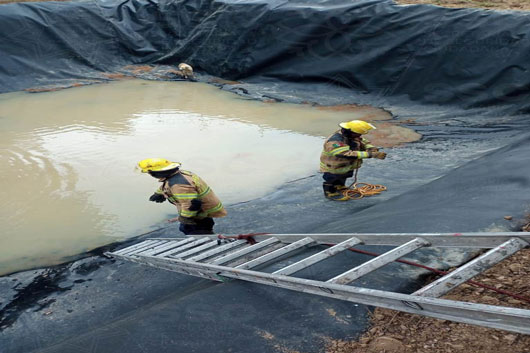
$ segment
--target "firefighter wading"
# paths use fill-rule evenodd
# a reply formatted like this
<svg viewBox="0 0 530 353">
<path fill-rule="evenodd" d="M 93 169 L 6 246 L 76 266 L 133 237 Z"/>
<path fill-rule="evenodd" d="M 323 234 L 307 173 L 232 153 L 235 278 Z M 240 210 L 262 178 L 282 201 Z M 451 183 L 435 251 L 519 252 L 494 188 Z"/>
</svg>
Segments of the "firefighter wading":
<svg viewBox="0 0 530 353">
<path fill-rule="evenodd" d="M 336 201 L 346 201 L 350 199 L 348 196 L 343 195 L 341 191 L 347 188 L 345 185 L 347 178 L 352 177 L 355 170 L 361 167 L 364 158 L 374 158 L 383 159 L 387 156 L 385 152 L 380 152 L 365 139 L 361 136 L 376 128 L 375 126 L 362 120 L 352 120 L 354 121 L 344 122 L 338 125 L 342 128 L 326 139 L 320 159 L 320 172 L 324 172 L 323 177 L 324 181 L 323 186 L 324 193 L 327 198 Z"/>
<path fill-rule="evenodd" d="M 227 211 L 223 207 L 222 203 L 209 186 L 198 176 L 192 172 L 179 169 L 182 164 L 175 162 L 171 162 L 165 159 L 156 158 L 139 161 L 138 166 L 142 172 L 147 173 L 159 180 L 162 184 L 148 200 L 155 202 L 163 202 L 167 199 L 171 203 L 177 207 L 179 216 L 169 220 L 170 222 L 179 221 L 180 225 L 179 229 L 186 235 L 199 234 L 213 234 L 213 228 L 214 224 L 213 217 L 223 217 L 227 215 Z"/>
</svg>

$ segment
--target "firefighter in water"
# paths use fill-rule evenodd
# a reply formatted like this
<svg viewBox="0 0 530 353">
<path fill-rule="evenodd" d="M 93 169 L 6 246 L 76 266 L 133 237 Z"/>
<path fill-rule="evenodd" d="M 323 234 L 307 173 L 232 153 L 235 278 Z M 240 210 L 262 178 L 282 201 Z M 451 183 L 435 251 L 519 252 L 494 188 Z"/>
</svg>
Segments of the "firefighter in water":
<svg viewBox="0 0 530 353">
<path fill-rule="evenodd" d="M 336 201 L 346 201 L 350 199 L 348 196 L 343 195 L 342 191 L 348 187 L 345 185 L 347 178 L 352 177 L 355 170 L 361 167 L 364 158 L 369 158 L 386 159 L 386 153 L 380 151 L 361 136 L 376 128 L 373 124 L 360 120 L 352 120 L 354 121 L 344 122 L 338 125 L 342 128 L 326 139 L 320 159 L 320 172 L 323 172 L 323 188 L 326 198 Z"/>
<path fill-rule="evenodd" d="M 177 207 L 179 216 L 168 220 L 170 222 L 180 221 L 179 230 L 187 235 L 200 234 L 213 234 L 214 217 L 225 217 L 227 213 L 219 199 L 206 183 L 198 176 L 192 172 L 179 169 L 181 164 L 177 162 L 172 162 L 165 159 L 157 158 L 151 158 L 138 162 L 138 167 L 143 173 L 147 173 L 153 177 L 158 179 L 162 184 L 154 194 L 150 196 L 149 201 L 161 203 L 167 200 Z"/>
</svg>

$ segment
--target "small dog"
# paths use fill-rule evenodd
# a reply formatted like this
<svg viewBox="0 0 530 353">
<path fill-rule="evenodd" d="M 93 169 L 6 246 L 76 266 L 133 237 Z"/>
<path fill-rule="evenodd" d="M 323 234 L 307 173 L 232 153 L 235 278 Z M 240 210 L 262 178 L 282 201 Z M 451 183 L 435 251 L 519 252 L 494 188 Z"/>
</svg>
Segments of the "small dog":
<svg viewBox="0 0 530 353">
<path fill-rule="evenodd" d="M 193 68 L 189 65 L 185 63 L 180 63 L 178 66 L 178 70 L 181 71 L 183 77 L 186 78 L 192 78 L 193 76 Z"/>
</svg>

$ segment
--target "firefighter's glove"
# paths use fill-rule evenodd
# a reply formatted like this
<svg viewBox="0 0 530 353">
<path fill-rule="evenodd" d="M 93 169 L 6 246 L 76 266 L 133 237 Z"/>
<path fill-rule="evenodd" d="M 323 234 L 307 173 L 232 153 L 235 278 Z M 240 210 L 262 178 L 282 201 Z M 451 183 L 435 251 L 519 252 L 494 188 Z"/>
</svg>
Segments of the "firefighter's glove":
<svg viewBox="0 0 530 353">
<path fill-rule="evenodd" d="M 196 223 L 194 219 L 187 217 L 179 216 L 178 219 L 179 222 L 183 224 L 192 225 L 196 225 Z"/>
<path fill-rule="evenodd" d="M 201 210 L 202 204 L 202 200 L 198 199 L 193 199 L 192 201 L 191 199 L 191 204 L 189 208 L 187 208 L 191 211 L 197 211 Z"/>
<path fill-rule="evenodd" d="M 373 158 L 381 159 L 381 160 L 385 159 L 387 154 L 385 152 L 381 152 L 377 151 L 379 152 L 370 152 L 370 157 Z"/>
<path fill-rule="evenodd" d="M 165 201 L 166 199 L 164 195 L 162 194 L 154 193 L 154 194 L 150 196 L 149 201 L 155 202 L 157 203 L 161 203 Z"/>
</svg>

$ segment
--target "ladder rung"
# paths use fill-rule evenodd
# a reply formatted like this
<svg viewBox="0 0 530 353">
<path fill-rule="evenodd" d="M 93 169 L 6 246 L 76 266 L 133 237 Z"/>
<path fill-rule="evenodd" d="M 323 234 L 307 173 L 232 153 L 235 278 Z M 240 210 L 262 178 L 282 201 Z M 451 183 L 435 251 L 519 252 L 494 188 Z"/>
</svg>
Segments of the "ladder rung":
<svg viewBox="0 0 530 353">
<path fill-rule="evenodd" d="M 171 249 L 158 254 L 157 257 L 163 257 L 178 253 L 189 249 L 196 246 L 204 244 L 206 242 L 210 241 L 210 239 L 205 237 L 205 238 L 198 239 L 194 238 L 194 241 L 185 244 L 177 248 Z"/>
<path fill-rule="evenodd" d="M 341 285 L 347 284 L 365 275 L 378 269 L 383 266 L 396 260 L 409 253 L 422 247 L 430 245 L 430 243 L 421 238 L 416 238 L 379 256 L 360 265 L 327 281 L 327 283 L 343 284 Z"/>
<path fill-rule="evenodd" d="M 203 253 L 190 258 L 187 260 L 194 261 L 199 261 L 213 256 L 221 253 L 225 251 L 241 245 L 247 243 L 247 241 L 245 240 L 236 240 L 220 246 L 214 249 L 204 252 Z"/>
<path fill-rule="evenodd" d="M 143 256 L 155 256 L 168 250 L 176 248 L 196 240 L 195 238 L 190 237 L 179 241 L 176 239 L 165 244 L 157 246 L 154 248 L 145 252 L 143 250 L 140 254 Z"/>
<path fill-rule="evenodd" d="M 183 252 L 173 255 L 167 256 L 170 258 L 178 259 L 182 259 L 189 256 L 200 252 L 206 250 L 215 246 L 217 246 L 217 240 L 213 240 L 215 241 L 210 241 L 202 245 L 193 248 L 184 252 Z"/>
<path fill-rule="evenodd" d="M 513 238 L 508 241 L 476 258 L 446 275 L 413 293 L 412 295 L 431 297 L 438 297 L 442 296 L 461 284 L 479 274 L 520 250 L 529 245 L 528 243 L 521 239 L 517 238 Z"/>
<path fill-rule="evenodd" d="M 121 252 L 120 255 L 130 256 L 140 251 L 165 243 L 165 241 L 159 241 L 153 240 L 155 241 L 146 241 L 139 244 L 140 246 L 134 248 L 129 249 L 126 251 Z"/>
<path fill-rule="evenodd" d="M 286 254 L 290 252 L 298 249 L 304 246 L 315 242 L 312 238 L 307 237 L 300 240 L 290 244 L 271 252 L 252 260 L 235 267 L 235 268 L 240 269 L 250 269 L 255 267 Z"/>
<path fill-rule="evenodd" d="M 207 263 L 217 265 L 221 265 L 231 261 L 247 254 L 261 249 L 268 246 L 279 242 L 278 238 L 269 238 L 265 240 L 248 247 L 241 249 L 231 253 L 229 253 L 219 258 L 218 258 L 211 262 L 205 262 Z"/>
<path fill-rule="evenodd" d="M 352 238 L 347 240 L 333 246 L 309 257 L 301 260 L 274 272 L 272 274 L 290 275 L 314 264 L 326 259 L 350 248 L 358 244 L 362 243 L 362 241 L 356 238 Z"/>
</svg>

